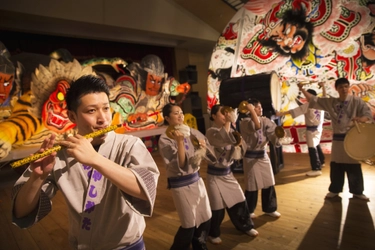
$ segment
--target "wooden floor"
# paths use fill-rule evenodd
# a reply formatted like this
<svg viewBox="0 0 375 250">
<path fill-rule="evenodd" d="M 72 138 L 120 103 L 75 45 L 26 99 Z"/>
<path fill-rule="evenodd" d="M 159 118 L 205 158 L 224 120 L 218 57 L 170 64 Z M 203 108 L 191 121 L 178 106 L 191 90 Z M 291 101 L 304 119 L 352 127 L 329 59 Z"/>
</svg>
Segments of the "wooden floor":
<svg viewBox="0 0 375 250">
<path fill-rule="evenodd" d="M 305 176 L 305 172 L 309 170 L 308 154 L 284 154 L 284 167 L 276 176 L 276 187 L 278 202 L 278 211 L 283 215 L 278 220 L 262 214 L 260 203 L 260 197 L 256 212 L 258 216 L 254 221 L 256 228 L 259 232 L 259 236 L 255 238 L 245 235 L 235 229 L 226 214 L 222 227 L 222 244 L 217 247 L 208 243 L 208 249 L 227 250 L 231 249 L 286 250 L 293 249 L 308 250 L 357 249 L 366 250 L 375 249 L 375 232 L 374 228 L 375 210 L 375 167 L 363 163 L 362 168 L 365 181 L 365 194 L 371 198 L 371 203 L 352 198 L 348 191 L 347 180 L 340 198 L 329 201 L 324 199 L 329 183 L 329 166 L 324 167 L 322 176 L 310 178 Z M 28 230 L 22 230 L 11 224 L 10 207 L 10 197 L 11 187 L 17 177 L 16 172 L 8 167 L 3 167 L 0 171 L 0 250 L 68 249 L 67 232 L 68 225 L 66 208 L 60 193 L 53 199 L 53 210 L 50 215 Z M 159 180 L 157 198 L 152 218 L 147 218 L 147 226 L 144 236 L 147 250 L 160 250 L 169 249 L 176 231 L 180 225 L 170 192 L 166 187 L 166 179 L 164 166 L 158 153 L 153 153 L 154 158 L 158 165 L 161 173 Z M 243 186 L 243 177 L 242 173 L 236 173 L 239 183 Z M 204 165 L 201 172 L 202 178 L 206 178 Z M 329 162 L 329 154 L 326 161 Z"/>
</svg>

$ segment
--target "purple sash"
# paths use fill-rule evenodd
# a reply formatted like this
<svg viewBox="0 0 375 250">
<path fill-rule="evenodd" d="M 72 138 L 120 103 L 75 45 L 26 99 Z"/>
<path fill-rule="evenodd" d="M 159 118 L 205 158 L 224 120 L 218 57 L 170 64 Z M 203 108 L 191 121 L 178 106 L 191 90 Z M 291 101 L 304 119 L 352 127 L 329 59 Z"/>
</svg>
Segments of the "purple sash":
<svg viewBox="0 0 375 250">
<path fill-rule="evenodd" d="M 346 134 L 333 134 L 333 140 L 338 141 L 344 141 Z"/>
<path fill-rule="evenodd" d="M 121 250 L 143 250 L 145 249 L 145 245 L 143 239 L 143 237 L 139 237 L 141 238 L 139 239 L 135 242 L 129 245 L 124 248 L 119 249 Z"/>
<path fill-rule="evenodd" d="M 246 150 L 245 157 L 248 158 L 263 158 L 265 154 L 265 150 L 254 151 L 248 150 L 247 152 Z"/>
<path fill-rule="evenodd" d="M 200 179 L 199 172 L 195 172 L 195 173 L 188 175 L 176 177 L 172 177 L 168 178 L 168 189 L 173 188 L 177 188 L 189 185 L 196 182 Z"/>
<path fill-rule="evenodd" d="M 229 175 L 227 174 L 231 173 L 231 169 L 230 167 L 224 168 L 218 168 L 214 166 L 210 165 L 208 165 L 207 173 L 211 175 L 222 176 Z"/>
<path fill-rule="evenodd" d="M 318 127 L 319 126 L 306 126 L 306 129 L 309 131 L 316 131 Z"/>
</svg>

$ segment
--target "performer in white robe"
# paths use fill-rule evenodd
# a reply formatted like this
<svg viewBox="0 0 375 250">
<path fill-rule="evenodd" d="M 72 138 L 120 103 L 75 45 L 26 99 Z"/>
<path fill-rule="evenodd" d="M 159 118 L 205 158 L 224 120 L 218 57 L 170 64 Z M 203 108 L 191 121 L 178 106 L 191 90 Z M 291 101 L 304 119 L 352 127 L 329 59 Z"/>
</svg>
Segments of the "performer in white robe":
<svg viewBox="0 0 375 250">
<path fill-rule="evenodd" d="M 369 198 L 363 194 L 364 189 L 363 176 L 360 163 L 356 160 L 350 157 L 346 152 L 344 148 L 344 143 L 345 135 L 354 124 L 353 122 L 373 122 L 372 114 L 370 109 L 364 101 L 359 97 L 349 95 L 349 90 L 350 82 L 345 78 L 338 78 L 335 83 L 335 87 L 339 95 L 339 98 L 319 98 L 308 93 L 301 84 L 298 86 L 310 103 L 309 107 L 317 109 L 324 110 L 330 114 L 333 131 L 333 137 L 331 154 L 330 175 L 331 183 L 329 187 L 329 192 L 326 196 L 326 198 L 332 198 L 338 196 L 339 193 L 343 191 L 345 172 L 347 175 L 349 187 L 349 192 L 353 194 L 354 197 L 369 201 Z"/>
<path fill-rule="evenodd" d="M 322 174 L 321 169 L 325 164 L 325 157 L 321 148 L 320 143 L 322 133 L 323 129 L 324 117 L 324 111 L 315 109 L 309 109 L 309 103 L 305 103 L 305 104 L 293 109 L 281 112 L 276 112 L 276 116 L 283 116 L 289 114 L 294 118 L 304 114 L 306 129 L 306 141 L 308 148 L 309 155 L 310 159 L 311 170 L 305 174 L 308 176 L 319 176 Z M 317 97 L 316 91 L 312 89 L 308 89 L 307 92 Z M 324 83 L 318 83 L 323 89 L 323 97 L 325 97 L 325 90 Z"/>
<path fill-rule="evenodd" d="M 156 196 L 156 189 L 159 173 L 157 166 L 144 144 L 139 138 L 123 134 L 116 134 L 112 131 L 89 140 L 82 136 L 109 126 L 112 118 L 110 109 L 108 85 L 101 79 L 90 75 L 81 77 L 72 83 L 66 97 L 69 117 L 77 126 L 77 134 L 69 137 L 59 143 L 64 148 L 32 163 L 16 183 L 13 192 L 13 222 L 22 228 L 26 228 L 39 221 L 51 211 L 52 207 L 51 200 L 59 189 L 63 194 L 67 205 L 69 220 L 69 240 L 73 249 L 145 249 L 142 236 L 145 228 L 144 216 L 151 216 Z M 43 141 L 40 152 L 51 148 L 55 142 L 55 135 Z"/>
<path fill-rule="evenodd" d="M 262 200 L 262 210 L 265 214 L 276 218 L 280 217 L 280 214 L 277 210 L 277 202 L 274 176 L 270 159 L 266 151 L 269 140 L 276 147 L 281 147 L 279 140 L 275 134 L 275 129 L 277 125 L 267 117 L 262 117 L 262 107 L 260 102 L 256 99 L 250 99 L 247 108 L 249 112 L 250 118 L 244 118 L 240 123 L 240 131 L 247 145 L 247 151 L 244 158 L 243 163 L 245 182 L 245 195 L 252 218 L 255 217 L 254 211 L 256 207 L 258 198 L 258 190 L 261 190 Z"/>
<path fill-rule="evenodd" d="M 210 118 L 213 122 L 212 127 L 207 130 L 206 135 L 207 139 L 214 148 L 214 151 L 218 160 L 215 165 L 208 165 L 207 178 L 207 190 L 212 211 L 211 228 L 209 234 L 209 239 L 212 244 L 220 244 L 222 241 L 220 237 L 220 226 L 224 218 L 226 209 L 232 222 L 236 229 L 245 233 L 251 236 L 257 236 L 258 232 L 254 228 L 242 189 L 237 180 L 233 175 L 231 169 L 235 156 L 238 160 L 243 158 L 245 152 L 247 147 L 245 141 L 239 136 L 235 137 L 233 134 L 234 130 L 231 126 L 231 123 L 236 121 L 237 117 L 235 110 L 228 111 L 222 106 L 216 105 L 211 108 Z"/>
<path fill-rule="evenodd" d="M 166 167 L 168 180 L 168 188 L 170 188 L 176 209 L 178 213 L 181 225 L 176 234 L 170 250 L 189 250 L 191 243 L 194 250 L 207 249 L 206 241 L 210 226 L 211 210 L 205 185 L 199 174 L 200 165 L 203 158 L 210 164 L 215 164 L 216 158 L 208 141 L 202 133 L 183 124 L 184 120 L 183 112 L 179 106 L 172 104 L 166 104 L 163 109 L 163 115 L 166 123 L 170 127 L 159 137 L 159 149 L 164 161 Z"/>
</svg>

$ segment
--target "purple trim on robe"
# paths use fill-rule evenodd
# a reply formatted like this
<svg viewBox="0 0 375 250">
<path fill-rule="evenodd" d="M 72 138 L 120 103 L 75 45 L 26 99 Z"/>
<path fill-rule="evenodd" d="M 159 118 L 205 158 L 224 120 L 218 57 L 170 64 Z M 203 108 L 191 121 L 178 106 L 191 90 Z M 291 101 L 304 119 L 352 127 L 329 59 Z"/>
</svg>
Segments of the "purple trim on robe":
<svg viewBox="0 0 375 250">
<path fill-rule="evenodd" d="M 97 186 L 98 187 L 102 187 L 102 179 L 104 179 L 101 173 L 95 169 L 89 166 L 83 165 L 82 164 L 82 169 L 87 173 L 87 177 L 89 182 L 89 184 L 86 197 L 82 215 L 81 228 L 81 229 L 85 231 L 89 231 L 91 230 L 94 219 L 95 214 L 93 213 L 98 202 L 100 202 L 101 196 L 98 192 Z M 101 189 L 99 188 L 99 193 Z"/>
<path fill-rule="evenodd" d="M 146 249 L 145 246 L 142 235 L 137 241 L 131 244 L 130 245 L 120 249 L 121 250 L 144 250 Z"/>
<path fill-rule="evenodd" d="M 20 225 L 18 225 L 22 228 L 27 228 L 37 222 L 44 218 L 52 209 L 51 201 L 50 200 L 43 190 L 41 190 L 39 201 L 39 205 L 35 219 L 30 217 L 28 221 L 23 222 L 23 218 L 18 219 L 13 216 L 14 221 L 19 220 Z M 15 196 L 17 195 L 19 191 L 25 183 L 21 184 L 13 187 L 11 196 L 13 201 L 15 200 Z"/>
<path fill-rule="evenodd" d="M 156 197 L 156 187 L 157 183 L 155 183 L 154 175 L 147 169 L 139 168 L 132 168 L 131 170 L 137 173 L 142 179 L 145 184 L 151 199 L 151 203 L 154 204 Z"/>
</svg>

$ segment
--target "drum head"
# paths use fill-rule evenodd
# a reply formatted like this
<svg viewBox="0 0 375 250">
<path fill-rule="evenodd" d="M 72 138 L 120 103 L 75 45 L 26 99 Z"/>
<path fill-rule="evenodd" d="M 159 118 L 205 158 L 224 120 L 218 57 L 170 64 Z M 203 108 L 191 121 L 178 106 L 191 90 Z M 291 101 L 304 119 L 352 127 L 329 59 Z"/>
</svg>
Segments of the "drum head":
<svg viewBox="0 0 375 250">
<path fill-rule="evenodd" d="M 270 118 L 274 114 L 281 109 L 281 84 L 278 76 L 275 71 L 270 71 L 257 74 L 243 76 L 241 77 L 230 78 L 222 80 L 220 86 L 219 90 L 219 94 L 220 104 L 234 108 L 238 108 L 242 101 L 246 101 L 250 98 L 254 98 L 259 100 L 261 102 L 263 110 L 263 115 Z"/>
<path fill-rule="evenodd" d="M 282 98 L 281 91 L 281 86 L 279 78 L 275 72 L 272 72 L 271 78 L 270 81 L 270 88 L 272 103 L 272 105 L 275 111 L 280 111 L 281 109 L 281 96 Z"/>
<path fill-rule="evenodd" d="M 347 154 L 354 159 L 359 160 L 365 160 L 370 158 L 375 155 L 375 124 L 360 123 L 358 124 L 359 132 L 356 126 L 350 129 L 345 137 L 344 143 L 344 147 Z"/>
</svg>

